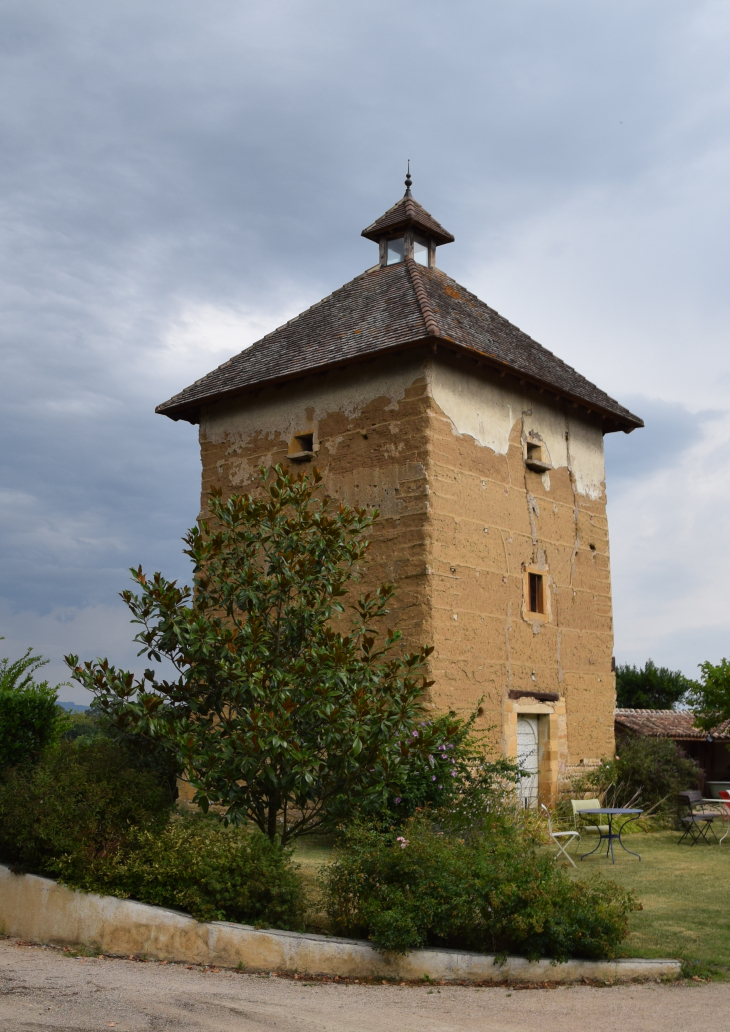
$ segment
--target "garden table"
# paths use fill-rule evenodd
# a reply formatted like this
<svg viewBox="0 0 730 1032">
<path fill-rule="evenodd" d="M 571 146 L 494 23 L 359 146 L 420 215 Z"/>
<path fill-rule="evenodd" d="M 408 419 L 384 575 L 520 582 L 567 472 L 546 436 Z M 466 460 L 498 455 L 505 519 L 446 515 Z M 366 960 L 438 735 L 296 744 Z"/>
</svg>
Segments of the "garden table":
<svg viewBox="0 0 730 1032">
<path fill-rule="evenodd" d="M 730 800 L 711 798 L 701 798 L 701 804 L 712 804 L 724 818 L 729 825 L 724 834 L 719 840 L 718 844 L 722 844 L 730 831 Z"/>
<path fill-rule="evenodd" d="M 596 809 L 577 810 L 577 813 L 584 817 L 589 816 L 605 815 L 608 819 L 608 834 L 599 831 L 599 840 L 597 846 L 588 853 L 581 855 L 581 860 L 597 851 L 600 847 L 603 840 L 607 840 L 607 859 L 610 851 L 612 862 L 615 863 L 613 843 L 616 839 L 625 851 L 641 859 L 640 855 L 628 849 L 623 843 L 621 836 L 624 826 L 632 821 L 638 819 L 644 810 L 632 808 L 621 808 L 605 807 Z M 619 827 L 617 834 L 613 832 L 613 821 L 615 817 L 621 815 L 630 815 L 629 820 Z"/>
</svg>

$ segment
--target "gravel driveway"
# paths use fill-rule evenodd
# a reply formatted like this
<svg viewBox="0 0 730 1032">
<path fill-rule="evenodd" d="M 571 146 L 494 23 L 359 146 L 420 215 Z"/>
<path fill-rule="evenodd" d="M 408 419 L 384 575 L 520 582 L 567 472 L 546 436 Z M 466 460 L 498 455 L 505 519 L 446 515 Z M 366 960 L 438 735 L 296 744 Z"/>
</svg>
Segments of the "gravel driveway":
<svg viewBox="0 0 730 1032">
<path fill-rule="evenodd" d="M 179 965 L 101 958 L 74 958 L 58 950 L 25 944 L 13 939 L 0 939 L 0 1030 L 11 1032 L 46 1029 L 56 1032 L 175 1030 L 230 1032 L 379 1032 L 462 1032 L 583 1032 L 587 1029 L 619 1029 L 623 1032 L 677 1032 L 702 1028 L 703 1032 L 726 1032 L 729 1026 L 730 983 L 595 987 L 586 986 L 523 990 L 492 988 L 363 985 L 320 983 L 211 971 Z"/>
</svg>

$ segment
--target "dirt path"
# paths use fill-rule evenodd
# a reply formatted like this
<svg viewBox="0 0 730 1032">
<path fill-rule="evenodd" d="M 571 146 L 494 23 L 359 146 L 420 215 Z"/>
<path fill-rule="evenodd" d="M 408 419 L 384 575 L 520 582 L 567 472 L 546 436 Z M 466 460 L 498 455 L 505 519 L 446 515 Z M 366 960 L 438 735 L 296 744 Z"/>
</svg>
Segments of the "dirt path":
<svg viewBox="0 0 730 1032">
<path fill-rule="evenodd" d="M 312 984 L 285 979 L 188 969 L 184 966 L 106 959 L 75 959 L 56 950 L 22 944 L 15 939 L 0 940 L 0 1031 L 17 1032 L 46 1029 L 56 1032 L 97 1032 L 111 1028 L 118 1032 L 171 1029 L 192 1032 L 374 1032 L 462 1032 L 580 1032 L 594 1028 L 614 1028 L 626 1032 L 676 1032 L 699 1029 L 705 1032 L 726 1032 L 730 1002 L 730 984 L 641 985 L 606 988 L 579 987 L 517 991 L 501 988 L 379 986 Z"/>
</svg>

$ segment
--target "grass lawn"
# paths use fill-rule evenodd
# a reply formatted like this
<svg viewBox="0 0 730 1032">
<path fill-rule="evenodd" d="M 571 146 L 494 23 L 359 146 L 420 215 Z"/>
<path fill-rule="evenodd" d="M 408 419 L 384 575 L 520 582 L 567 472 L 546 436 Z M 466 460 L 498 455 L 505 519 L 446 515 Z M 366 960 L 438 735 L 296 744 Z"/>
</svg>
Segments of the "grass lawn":
<svg viewBox="0 0 730 1032">
<path fill-rule="evenodd" d="M 305 886 L 309 905 L 306 917 L 306 925 L 309 930 L 319 933 L 331 933 L 335 931 L 322 907 L 320 890 L 318 880 L 322 867 L 331 859 L 333 839 L 325 836 L 307 836 L 294 842 L 295 860 L 300 866 L 300 870 Z"/>
<path fill-rule="evenodd" d="M 617 848 L 615 866 L 599 854 L 580 862 L 580 847 L 574 852 L 577 869 L 565 865 L 571 877 L 584 880 L 600 873 L 634 892 L 644 908 L 630 916 L 630 937 L 625 942 L 626 956 L 683 959 L 691 973 L 730 977 L 730 836 L 722 846 L 713 845 L 677 846 L 679 832 L 634 833 L 627 838 L 627 846 L 641 854 L 641 861 Z M 316 838 L 300 840 L 296 845 L 295 859 L 299 862 L 312 902 L 307 924 L 315 931 L 329 931 L 326 915 L 321 912 L 317 882 L 318 872 L 331 856 L 331 841 Z M 583 849 L 589 850 L 595 843 L 585 836 Z"/>
<path fill-rule="evenodd" d="M 598 872 L 632 890 L 644 908 L 630 916 L 631 933 L 625 944 L 626 955 L 650 958 L 679 958 L 691 966 L 691 972 L 730 976 L 730 835 L 723 845 L 677 845 L 681 832 L 656 832 L 630 835 L 626 841 L 627 847 L 641 854 L 641 861 L 617 848 L 615 865 L 598 854 L 581 862 L 578 858 L 581 849 L 572 851 L 578 868 L 568 868 L 572 878 L 587 879 Z M 594 844 L 584 836 L 583 840 L 586 851 Z"/>
</svg>

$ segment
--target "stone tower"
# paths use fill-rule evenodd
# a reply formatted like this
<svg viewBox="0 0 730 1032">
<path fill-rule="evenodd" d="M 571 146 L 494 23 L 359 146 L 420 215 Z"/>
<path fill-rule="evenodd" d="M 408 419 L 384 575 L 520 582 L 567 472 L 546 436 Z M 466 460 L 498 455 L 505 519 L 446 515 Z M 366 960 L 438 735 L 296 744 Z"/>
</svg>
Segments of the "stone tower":
<svg viewBox="0 0 730 1032">
<path fill-rule="evenodd" d="M 379 246 L 377 264 L 157 408 L 163 415 L 199 424 L 203 496 L 216 484 L 228 493 L 249 488 L 260 464 L 288 463 L 298 468 L 313 462 L 322 470 L 327 491 L 345 502 L 379 508 L 368 581 L 395 580 L 399 591 L 394 617 L 408 645 L 433 643 L 431 707 L 467 714 L 479 703 L 479 724 L 489 730 L 494 751 L 517 757 L 535 774 L 522 788 L 526 806 L 553 796 L 562 777 L 613 752 L 614 674 L 611 594 L 602 435 L 641 427 L 643 422 L 436 267 L 436 248 L 455 240 L 412 196 L 409 175 L 404 197 L 362 233 Z"/>
</svg>

